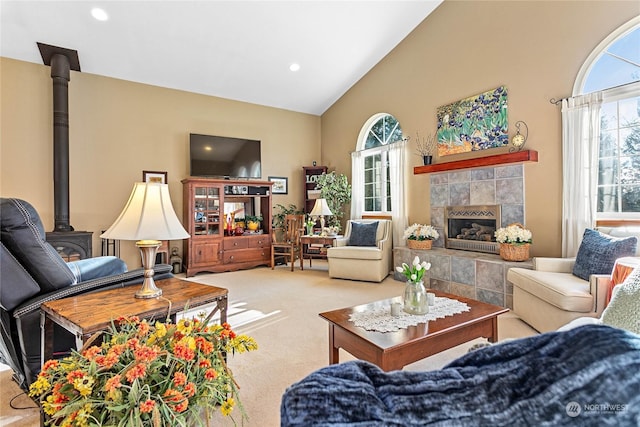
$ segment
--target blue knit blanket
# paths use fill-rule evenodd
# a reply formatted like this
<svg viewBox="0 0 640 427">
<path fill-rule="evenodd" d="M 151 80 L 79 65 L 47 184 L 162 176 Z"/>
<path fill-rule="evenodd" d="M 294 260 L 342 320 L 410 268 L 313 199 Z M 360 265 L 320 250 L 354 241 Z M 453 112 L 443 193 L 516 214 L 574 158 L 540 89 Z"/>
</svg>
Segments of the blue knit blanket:
<svg viewBox="0 0 640 427">
<path fill-rule="evenodd" d="M 320 369 L 287 389 L 281 402 L 281 426 L 423 426 L 428 425 L 451 426 L 553 426 L 569 425 L 592 426 L 640 426 L 640 336 L 623 330 L 599 325 L 590 325 L 563 332 L 555 332 L 501 343 L 470 352 L 440 370 L 425 372 L 399 371 L 385 373 L 376 366 L 364 361 L 348 362 Z"/>
</svg>

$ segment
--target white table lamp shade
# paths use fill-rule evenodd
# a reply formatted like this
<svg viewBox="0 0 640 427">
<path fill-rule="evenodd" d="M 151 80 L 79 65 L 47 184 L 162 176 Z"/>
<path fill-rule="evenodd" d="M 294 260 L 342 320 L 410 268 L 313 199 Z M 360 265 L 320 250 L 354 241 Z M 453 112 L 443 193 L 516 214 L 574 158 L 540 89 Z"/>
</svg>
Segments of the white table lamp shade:
<svg viewBox="0 0 640 427">
<path fill-rule="evenodd" d="M 136 182 L 127 204 L 111 227 L 100 236 L 104 238 L 119 240 L 135 240 L 137 246 L 140 250 L 144 272 L 144 278 L 142 288 L 135 294 L 135 298 L 154 298 L 162 295 L 162 290 L 156 287 L 153 277 L 156 252 L 162 240 L 176 240 L 190 237 L 178 219 L 172 206 L 167 184 Z"/>
<path fill-rule="evenodd" d="M 311 212 L 310 213 L 311 216 L 328 216 L 333 215 L 333 214 L 329 208 L 326 199 L 317 199 L 313 208 Z"/>
<path fill-rule="evenodd" d="M 100 236 L 104 238 L 119 240 L 176 240 L 190 237 L 178 219 L 172 205 L 167 184 L 136 182 L 129 199 L 124 208 L 113 224 Z"/>
</svg>

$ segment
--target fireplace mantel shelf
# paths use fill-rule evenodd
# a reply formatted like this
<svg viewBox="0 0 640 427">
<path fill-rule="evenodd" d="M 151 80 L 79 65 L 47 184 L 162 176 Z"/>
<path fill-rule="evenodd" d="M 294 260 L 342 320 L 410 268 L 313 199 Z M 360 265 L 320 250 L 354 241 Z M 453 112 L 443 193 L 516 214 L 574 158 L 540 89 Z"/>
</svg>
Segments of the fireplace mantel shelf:
<svg viewBox="0 0 640 427">
<path fill-rule="evenodd" d="M 414 167 L 414 175 L 472 168 L 523 162 L 538 162 L 538 152 L 534 150 L 524 150 L 522 151 L 512 152 L 476 158 L 445 162 L 422 166 L 418 166 Z"/>
</svg>

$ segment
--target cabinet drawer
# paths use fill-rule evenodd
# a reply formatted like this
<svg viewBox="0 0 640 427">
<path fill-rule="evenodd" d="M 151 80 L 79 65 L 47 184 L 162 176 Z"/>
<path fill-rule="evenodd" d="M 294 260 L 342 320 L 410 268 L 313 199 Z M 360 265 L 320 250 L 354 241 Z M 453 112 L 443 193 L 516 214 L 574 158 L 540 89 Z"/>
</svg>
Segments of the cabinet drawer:
<svg viewBox="0 0 640 427">
<path fill-rule="evenodd" d="M 225 251 L 240 249 L 244 249 L 248 248 L 248 239 L 241 237 L 231 237 L 226 239 L 225 237 L 223 246 Z"/>
<path fill-rule="evenodd" d="M 261 236 L 249 238 L 249 243 L 248 247 L 251 248 L 263 248 L 270 247 L 271 245 L 271 241 L 270 236 L 266 235 Z"/>
<path fill-rule="evenodd" d="M 270 259 L 270 248 L 258 248 L 256 249 L 248 249 L 235 251 L 233 250 L 229 251 L 225 251 L 223 255 L 223 262 L 226 264 L 249 261 L 263 260 Z"/>
</svg>

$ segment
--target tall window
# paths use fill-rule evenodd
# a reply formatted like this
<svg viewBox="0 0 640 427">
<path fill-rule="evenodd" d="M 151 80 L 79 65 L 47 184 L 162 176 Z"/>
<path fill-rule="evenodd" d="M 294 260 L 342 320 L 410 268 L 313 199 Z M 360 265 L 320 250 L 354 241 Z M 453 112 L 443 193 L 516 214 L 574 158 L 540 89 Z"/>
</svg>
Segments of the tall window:
<svg viewBox="0 0 640 427">
<path fill-rule="evenodd" d="M 375 115 L 364 133 L 365 138 L 359 142 L 359 150 L 363 150 L 361 158 L 363 165 L 364 177 L 363 184 L 364 212 L 371 213 L 387 213 L 392 211 L 390 167 L 389 153 L 388 146 L 403 139 L 401 127 L 396 118 L 388 114 Z"/>
<path fill-rule="evenodd" d="M 587 60 L 579 74 L 574 89 L 574 95 L 578 95 L 601 91 L 603 101 L 600 114 L 600 142 L 598 156 L 597 205 L 597 219 L 640 219 L 640 48 L 640 20 L 636 19 L 631 21 L 612 34 L 599 45 Z"/>
</svg>

